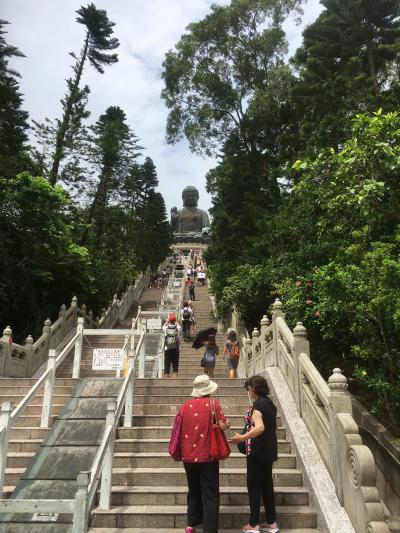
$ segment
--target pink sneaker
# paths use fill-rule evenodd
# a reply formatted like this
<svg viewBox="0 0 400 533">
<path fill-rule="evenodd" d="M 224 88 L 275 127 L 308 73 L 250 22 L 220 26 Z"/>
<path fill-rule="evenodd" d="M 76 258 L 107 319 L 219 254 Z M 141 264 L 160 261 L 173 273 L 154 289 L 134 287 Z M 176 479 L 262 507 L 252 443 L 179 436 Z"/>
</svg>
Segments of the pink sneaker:
<svg viewBox="0 0 400 533">
<path fill-rule="evenodd" d="M 259 533 L 260 531 L 260 525 L 252 526 L 248 524 L 242 527 L 242 532 L 245 533 Z"/>
<path fill-rule="evenodd" d="M 185 529 L 185 533 L 196 533 L 196 528 L 194 527 L 186 527 Z"/>
<path fill-rule="evenodd" d="M 260 531 L 264 533 L 279 533 L 279 528 L 276 522 L 269 524 L 265 522 L 264 523 L 260 523 Z"/>
</svg>

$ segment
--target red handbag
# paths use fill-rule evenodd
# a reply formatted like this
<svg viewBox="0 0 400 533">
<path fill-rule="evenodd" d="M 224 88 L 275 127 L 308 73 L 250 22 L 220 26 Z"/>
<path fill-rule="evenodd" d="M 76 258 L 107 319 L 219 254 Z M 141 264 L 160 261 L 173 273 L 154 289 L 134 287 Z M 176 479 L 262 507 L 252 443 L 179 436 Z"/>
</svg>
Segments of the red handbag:
<svg viewBox="0 0 400 533">
<path fill-rule="evenodd" d="M 231 452 L 231 450 L 224 433 L 219 427 L 219 426 L 215 411 L 214 402 L 211 401 L 212 411 L 212 423 L 210 441 L 210 457 L 215 460 L 224 460 L 228 458 Z"/>
<path fill-rule="evenodd" d="M 181 456 L 181 443 L 182 421 L 182 414 L 180 409 L 176 416 L 171 434 L 168 451 L 171 457 L 176 461 L 181 461 L 182 457 Z"/>
</svg>

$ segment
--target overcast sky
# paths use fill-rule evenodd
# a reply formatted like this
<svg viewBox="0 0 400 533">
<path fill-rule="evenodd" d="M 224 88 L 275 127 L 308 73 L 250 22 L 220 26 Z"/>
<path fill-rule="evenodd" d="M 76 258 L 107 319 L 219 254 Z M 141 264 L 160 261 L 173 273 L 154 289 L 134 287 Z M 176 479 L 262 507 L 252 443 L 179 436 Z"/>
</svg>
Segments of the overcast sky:
<svg viewBox="0 0 400 533">
<path fill-rule="evenodd" d="M 181 189 L 190 184 L 197 186 L 200 192 L 199 208 L 209 209 L 211 202 L 205 190 L 205 173 L 217 163 L 213 158 L 203 159 L 191 153 L 185 141 L 173 146 L 165 143 L 165 127 L 167 111 L 160 96 L 163 85 L 161 78 L 162 62 L 165 54 L 177 42 L 189 23 L 203 18 L 209 11 L 212 0 L 93 0 L 96 6 L 106 10 L 110 19 L 116 23 L 115 35 L 121 41 L 118 49 L 119 63 L 105 69 L 105 74 L 101 75 L 88 66 L 84 72 L 83 83 L 88 84 L 91 90 L 89 100 L 90 120 L 94 122 L 111 105 L 119 106 L 125 111 L 129 123 L 145 148 L 144 156 L 150 156 L 156 164 L 160 183 L 159 188 L 165 199 L 168 211 L 173 206 L 181 207 Z M 90 2 L 79 0 L 3 0 L 0 17 L 10 22 L 6 38 L 9 43 L 18 47 L 27 57 L 13 60 L 11 66 L 21 73 L 21 89 L 25 98 L 24 108 L 29 111 L 31 119 L 41 122 L 46 116 L 52 119 L 60 116 L 61 106 L 59 101 L 66 91 L 65 79 L 71 76 L 71 59 L 67 52 L 79 52 L 84 37 L 84 26 L 75 22 L 75 11 Z M 292 20 L 285 23 L 291 54 L 301 42 L 302 28 L 316 18 L 321 9 L 318 0 L 309 0 L 304 9 L 303 23 L 299 28 Z M 215 0 L 216 4 L 227 4 L 230 0 Z"/>
</svg>

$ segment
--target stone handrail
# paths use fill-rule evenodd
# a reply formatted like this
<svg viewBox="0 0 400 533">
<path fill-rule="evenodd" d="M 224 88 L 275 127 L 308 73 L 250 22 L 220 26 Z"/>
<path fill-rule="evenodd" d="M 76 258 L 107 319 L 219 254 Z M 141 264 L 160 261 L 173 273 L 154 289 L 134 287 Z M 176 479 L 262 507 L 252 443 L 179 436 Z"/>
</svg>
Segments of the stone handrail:
<svg viewBox="0 0 400 533">
<path fill-rule="evenodd" d="M 52 324 L 50 319 L 45 320 L 41 335 L 35 342 L 30 334 L 26 339 L 24 345 L 17 344 L 12 339 L 12 330 L 9 325 L 3 330 L 3 335 L 0 339 L 0 376 L 9 377 L 32 377 L 35 373 L 47 360 L 50 349 L 61 350 L 65 343 L 69 341 L 71 335 L 76 329 L 78 317 L 82 317 L 85 327 L 94 328 L 98 327 L 105 328 L 112 328 L 117 321 L 124 318 L 134 302 L 138 301 L 144 289 L 149 282 L 150 274 L 150 269 L 148 269 L 139 276 L 134 285 L 129 286 L 119 300 L 116 294 L 108 308 L 103 310 L 100 319 L 94 319 L 92 310 L 88 312 L 84 303 L 79 309 L 77 298 L 73 296 L 69 309 L 63 304 L 60 308 L 58 319 Z"/>
<path fill-rule="evenodd" d="M 310 349 L 306 330 L 300 321 L 292 331 L 286 324 L 282 303 L 277 299 L 272 307 L 272 323 L 265 315 L 261 321 L 260 330 L 254 329 L 251 336 L 241 327 L 242 323 L 238 312 L 234 310 L 228 321 L 228 329 L 235 329 L 242 342 L 239 370 L 241 377 L 249 377 L 255 374 L 262 373 L 269 367 L 278 367 L 293 395 L 297 409 L 312 437 L 320 453 L 334 484 L 339 501 L 344 507 L 357 533 L 389 533 L 389 528 L 385 520 L 384 507 L 381 502 L 376 485 L 376 466 L 372 454 L 367 446 L 363 445 L 357 425 L 352 415 L 351 397 L 347 390 L 348 386 L 347 381 L 339 369 L 335 368 L 327 384 L 310 359 Z"/>
</svg>

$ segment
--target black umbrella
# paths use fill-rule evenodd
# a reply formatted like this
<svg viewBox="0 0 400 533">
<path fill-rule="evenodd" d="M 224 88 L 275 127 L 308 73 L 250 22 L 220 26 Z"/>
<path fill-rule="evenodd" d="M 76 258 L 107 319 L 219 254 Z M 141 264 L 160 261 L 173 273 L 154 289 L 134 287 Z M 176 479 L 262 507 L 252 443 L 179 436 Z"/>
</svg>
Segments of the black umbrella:
<svg viewBox="0 0 400 533">
<path fill-rule="evenodd" d="M 217 329 L 214 327 L 209 327 L 198 331 L 198 332 L 195 336 L 192 344 L 192 348 L 198 349 L 203 346 L 209 335 L 214 335 L 217 333 Z"/>
</svg>

